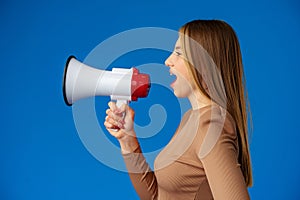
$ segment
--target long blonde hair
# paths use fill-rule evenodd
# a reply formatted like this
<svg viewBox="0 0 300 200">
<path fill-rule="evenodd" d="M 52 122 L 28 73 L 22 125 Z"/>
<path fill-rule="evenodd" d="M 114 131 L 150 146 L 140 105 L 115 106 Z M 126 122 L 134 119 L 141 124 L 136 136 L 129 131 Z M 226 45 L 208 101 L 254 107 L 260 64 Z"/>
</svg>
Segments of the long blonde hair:
<svg viewBox="0 0 300 200">
<path fill-rule="evenodd" d="M 252 186 L 252 173 L 250 155 L 248 140 L 248 120 L 251 121 L 249 104 L 247 92 L 245 88 L 245 78 L 243 70 L 242 58 L 238 39 L 232 27 L 223 21 L 217 20 L 194 20 L 181 27 L 179 31 L 182 36 L 180 42 L 184 53 L 187 58 L 190 71 L 198 88 L 205 95 L 227 109 L 234 119 L 236 123 L 239 151 L 238 160 L 241 165 L 241 169 L 247 186 Z M 199 53 L 200 49 L 193 45 L 192 39 L 206 51 L 209 56 L 210 60 L 203 56 L 203 53 Z M 212 70 L 213 67 L 207 68 L 203 67 L 203 65 L 212 65 L 211 63 L 215 64 L 218 73 L 212 71 L 208 74 L 206 70 Z M 207 89 L 207 85 L 210 79 L 214 89 L 213 96 Z M 219 78 L 214 74 L 220 74 Z M 215 84 L 218 82 L 223 82 L 220 84 Z M 202 65 L 200 68 L 196 65 Z"/>
</svg>

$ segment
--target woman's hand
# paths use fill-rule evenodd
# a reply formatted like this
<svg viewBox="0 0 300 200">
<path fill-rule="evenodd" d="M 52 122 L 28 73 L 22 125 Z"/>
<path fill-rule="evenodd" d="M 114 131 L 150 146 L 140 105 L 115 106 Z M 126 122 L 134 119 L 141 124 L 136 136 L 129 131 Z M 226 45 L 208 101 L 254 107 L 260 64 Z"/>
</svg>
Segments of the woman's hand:
<svg viewBox="0 0 300 200">
<path fill-rule="evenodd" d="M 129 107 L 129 106 L 125 104 L 118 108 L 114 102 L 109 102 L 108 106 L 110 107 L 106 111 L 107 116 L 106 116 L 104 124 L 107 129 L 111 135 L 115 137 L 120 143 L 121 148 L 123 153 L 133 152 L 139 145 L 136 136 L 134 129 L 134 110 Z"/>
<path fill-rule="evenodd" d="M 111 135 L 112 135 L 118 139 L 122 139 L 123 137 L 127 135 L 131 135 L 134 131 L 133 126 L 134 122 L 134 112 L 128 105 L 124 104 L 119 108 L 116 106 L 115 102 L 110 102 L 108 103 L 109 109 L 106 110 L 106 112 L 107 116 L 106 116 L 104 124 L 107 129 Z"/>
<path fill-rule="evenodd" d="M 134 112 L 129 106 L 125 104 L 118 108 L 114 102 L 109 102 L 108 105 L 109 107 L 110 108 L 106 110 L 107 117 L 106 115 L 104 124 L 109 133 L 116 138 L 117 138 L 120 144 L 123 153 L 128 153 L 132 152 L 139 147 L 139 146 L 133 126 L 134 122 Z"/>
</svg>

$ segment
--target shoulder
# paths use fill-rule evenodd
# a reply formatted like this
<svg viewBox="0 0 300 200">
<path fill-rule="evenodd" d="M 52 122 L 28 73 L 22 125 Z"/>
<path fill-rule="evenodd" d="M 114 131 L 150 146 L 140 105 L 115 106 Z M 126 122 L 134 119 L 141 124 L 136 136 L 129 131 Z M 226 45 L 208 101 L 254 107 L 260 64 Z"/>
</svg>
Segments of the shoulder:
<svg viewBox="0 0 300 200">
<path fill-rule="evenodd" d="M 211 105 L 213 106 L 209 106 L 205 107 L 199 111 L 200 118 L 199 123 L 199 131 L 207 130 L 210 126 L 219 127 L 227 133 L 236 135 L 235 126 L 236 126 L 235 121 L 231 115 L 226 109 L 221 107 L 222 106 L 215 105 Z"/>
<path fill-rule="evenodd" d="M 185 123 L 186 125 L 186 123 L 189 119 L 191 115 L 192 111 L 191 109 L 190 109 L 186 111 L 181 118 L 180 124 L 179 124 L 178 128 L 179 130 L 181 126 L 182 127 Z"/>
<path fill-rule="evenodd" d="M 222 143 L 231 141 L 230 142 L 235 145 L 237 139 L 236 126 L 234 119 L 227 110 L 217 105 L 211 105 L 213 106 L 208 106 L 200 110 L 199 111 L 200 118 L 199 123 L 197 134 L 201 136 L 200 147 L 199 145 L 198 154 L 200 159 L 206 157 L 212 149 L 221 145 Z"/>
</svg>

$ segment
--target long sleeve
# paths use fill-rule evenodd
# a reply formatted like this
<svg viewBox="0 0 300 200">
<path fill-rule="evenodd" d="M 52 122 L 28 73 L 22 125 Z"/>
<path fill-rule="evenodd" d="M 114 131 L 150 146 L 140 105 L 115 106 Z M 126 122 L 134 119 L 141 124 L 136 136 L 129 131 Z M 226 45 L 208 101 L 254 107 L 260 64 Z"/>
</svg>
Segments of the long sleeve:
<svg viewBox="0 0 300 200">
<path fill-rule="evenodd" d="M 146 160 L 141 151 L 140 147 L 139 147 L 132 153 L 122 154 L 132 183 L 141 200 L 153 200 L 157 199 L 158 190 L 156 178 L 154 173 L 150 168 Z"/>
<path fill-rule="evenodd" d="M 203 165 L 212 193 L 215 200 L 246 200 L 250 199 L 244 179 L 240 166 L 238 162 L 238 145 L 237 136 L 233 119 L 227 114 L 226 120 L 222 115 L 215 115 L 211 114 L 210 117 L 203 117 L 207 120 L 202 121 L 200 126 L 206 137 L 207 138 L 215 138 L 216 141 L 209 140 L 203 141 L 202 146 L 198 153 L 200 159 Z M 214 127 L 213 129 L 209 129 L 209 127 Z"/>
<path fill-rule="evenodd" d="M 129 174 L 132 183 L 141 200 L 146 200 L 150 199 L 153 200 L 158 198 L 158 184 L 157 179 L 154 172 L 151 170 L 145 159 L 145 158 L 142 153 L 140 146 L 132 153 L 124 154 L 125 153 L 122 154 Z M 187 112 L 183 117 L 181 122 L 176 132 L 180 130 L 181 129 L 183 124 L 185 124 L 189 117 L 190 112 Z"/>
<path fill-rule="evenodd" d="M 238 160 L 238 141 L 233 118 L 228 114 L 224 115 L 219 107 L 204 107 L 198 110 L 190 111 L 183 118 L 180 125 L 173 137 L 165 148 L 160 153 L 155 161 L 155 173 L 151 170 L 144 157 L 139 146 L 133 153 L 123 154 L 125 162 L 129 175 L 137 193 L 142 200 L 155 199 L 165 200 L 170 199 L 186 200 L 199 199 L 230 200 L 248 200 L 249 196 L 242 172 Z"/>
</svg>

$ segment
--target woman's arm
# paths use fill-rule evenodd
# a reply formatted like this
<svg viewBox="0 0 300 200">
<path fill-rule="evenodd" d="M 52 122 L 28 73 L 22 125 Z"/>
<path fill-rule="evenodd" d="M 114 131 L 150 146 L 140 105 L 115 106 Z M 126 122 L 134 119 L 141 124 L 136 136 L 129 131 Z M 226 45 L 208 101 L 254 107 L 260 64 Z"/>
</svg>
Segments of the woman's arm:
<svg viewBox="0 0 300 200">
<path fill-rule="evenodd" d="M 230 148 L 230 144 L 221 142 L 223 144 L 217 144 L 211 152 L 207 156 L 202 159 L 202 161 L 206 174 L 211 190 L 215 200 L 245 200 L 250 199 L 242 172 L 240 166 L 237 162 L 235 152 Z"/>
<path fill-rule="evenodd" d="M 134 112 L 131 108 L 126 105 L 122 106 L 121 108 L 117 108 L 113 102 L 109 102 L 109 107 L 111 108 L 106 111 L 107 115 L 104 125 L 105 125 L 110 134 L 117 138 L 120 144 L 122 154 L 130 177 L 132 183 L 135 189 L 139 196 L 143 200 L 152 200 L 157 199 L 157 183 L 156 178 L 154 172 L 150 168 L 143 155 L 134 130 L 133 127 L 134 116 Z M 117 131 L 111 130 L 118 128 L 120 129 Z M 125 111 L 125 118 L 122 116 Z"/>
<path fill-rule="evenodd" d="M 250 199 L 242 172 L 240 166 L 238 162 L 238 150 L 237 135 L 234 126 L 235 126 L 233 121 L 228 119 L 231 117 L 227 115 L 226 119 L 222 118 L 222 115 L 214 115 L 212 114 L 208 117 L 204 117 L 205 120 L 201 122 L 201 130 L 204 131 L 205 136 L 211 138 L 214 134 L 219 134 L 209 130 L 222 130 L 221 132 L 212 148 L 207 148 L 207 147 L 211 141 L 202 142 L 201 148 L 205 148 L 210 150 L 204 153 L 201 149 L 198 152 L 199 157 L 202 163 L 213 195 L 215 200 L 246 200 Z M 209 126 L 213 127 L 215 128 L 209 129 Z"/>
<path fill-rule="evenodd" d="M 158 194 L 157 183 L 156 178 L 154 173 L 150 168 L 143 155 L 141 150 L 139 146 L 134 151 L 134 152 L 122 154 L 132 183 L 134 187 L 140 198 L 140 199 L 145 200 L 153 200 L 157 199 L 157 192 Z"/>
</svg>

